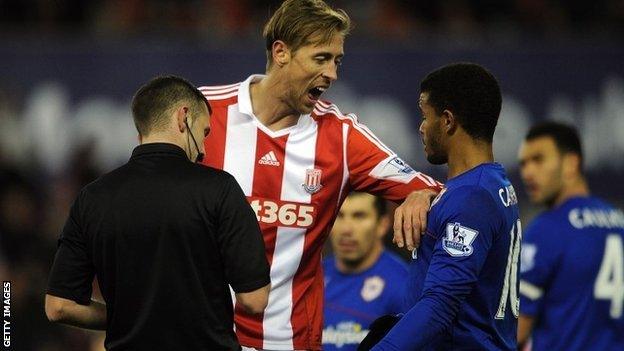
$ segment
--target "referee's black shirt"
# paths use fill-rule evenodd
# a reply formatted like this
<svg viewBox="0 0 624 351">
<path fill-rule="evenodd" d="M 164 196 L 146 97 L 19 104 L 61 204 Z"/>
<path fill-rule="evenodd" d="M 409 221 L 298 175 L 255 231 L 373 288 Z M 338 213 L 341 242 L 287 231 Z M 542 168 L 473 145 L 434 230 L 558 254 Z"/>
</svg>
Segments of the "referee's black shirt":
<svg viewBox="0 0 624 351">
<path fill-rule="evenodd" d="M 240 350 L 233 328 L 233 310 L 228 282 L 237 293 L 253 291 L 269 283 L 269 267 L 265 256 L 264 245 L 256 218 L 237 182 L 228 173 L 190 162 L 182 149 L 172 144 L 156 143 L 137 146 L 128 163 L 83 188 L 72 207 L 60 238 L 58 250 L 50 275 L 47 293 L 88 305 L 91 296 L 93 278 L 96 273 L 107 307 L 107 332 L 105 345 L 108 350 Z"/>
</svg>

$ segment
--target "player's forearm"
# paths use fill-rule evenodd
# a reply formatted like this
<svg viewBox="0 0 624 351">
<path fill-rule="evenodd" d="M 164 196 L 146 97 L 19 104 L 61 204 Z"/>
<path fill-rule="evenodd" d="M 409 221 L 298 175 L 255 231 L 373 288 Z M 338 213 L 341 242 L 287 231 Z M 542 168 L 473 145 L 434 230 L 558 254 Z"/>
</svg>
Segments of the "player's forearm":
<svg viewBox="0 0 624 351">
<path fill-rule="evenodd" d="M 447 298 L 443 298 L 439 296 L 433 295 L 432 296 L 424 297 L 413 307 L 406 313 L 403 317 L 380 342 L 371 350 L 380 351 L 409 350 L 417 350 L 431 343 L 436 337 L 449 328 L 456 314 L 459 307 L 459 301 L 455 302 Z"/>
<path fill-rule="evenodd" d="M 68 325 L 87 329 L 102 330 L 106 330 L 106 305 L 91 299 L 90 305 L 81 305 L 74 302 L 73 301 L 61 304 L 48 313 L 48 316 L 51 321 Z"/>
<path fill-rule="evenodd" d="M 417 172 L 418 175 L 410 181 L 408 186 L 414 190 L 411 192 L 418 191 L 431 191 L 434 197 L 442 190 L 444 185 L 433 178 L 421 172 Z"/>
<path fill-rule="evenodd" d="M 82 328 L 98 330 L 106 330 L 106 306 L 99 302 L 92 300 L 89 306 L 76 304 L 69 307 L 64 315 L 65 319 L 59 322 L 62 323 Z"/>
</svg>

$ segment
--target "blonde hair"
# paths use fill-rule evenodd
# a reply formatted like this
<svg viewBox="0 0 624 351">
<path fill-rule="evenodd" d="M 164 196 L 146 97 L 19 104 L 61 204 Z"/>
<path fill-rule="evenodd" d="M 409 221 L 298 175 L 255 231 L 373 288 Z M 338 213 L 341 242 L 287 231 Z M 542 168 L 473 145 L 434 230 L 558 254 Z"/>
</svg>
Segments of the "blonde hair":
<svg viewBox="0 0 624 351">
<path fill-rule="evenodd" d="M 272 66 L 272 46 L 275 41 L 280 40 L 287 44 L 293 53 L 301 47 L 312 43 L 311 39 L 318 37 L 314 44 L 324 44 L 330 42 L 335 34 L 339 33 L 343 35 L 347 35 L 352 27 L 351 21 L 346 12 L 340 9 L 333 9 L 322 0 L 285 0 L 266 24 L 263 31 L 263 35 L 266 41 L 267 59 L 267 70 Z"/>
</svg>

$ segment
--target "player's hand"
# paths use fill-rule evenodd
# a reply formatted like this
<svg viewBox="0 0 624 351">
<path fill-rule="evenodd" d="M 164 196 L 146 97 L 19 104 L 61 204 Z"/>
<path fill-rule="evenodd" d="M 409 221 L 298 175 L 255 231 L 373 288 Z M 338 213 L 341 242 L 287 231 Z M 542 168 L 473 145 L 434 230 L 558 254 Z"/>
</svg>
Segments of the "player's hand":
<svg viewBox="0 0 624 351">
<path fill-rule="evenodd" d="M 404 202 L 395 210 L 393 231 L 394 229 L 393 242 L 400 248 L 406 246 L 407 250 L 411 251 L 419 246 L 422 233 L 425 231 L 427 222 L 427 214 L 429 210 L 432 199 L 437 195 L 436 191 L 428 189 L 415 191 L 408 195 Z"/>
</svg>

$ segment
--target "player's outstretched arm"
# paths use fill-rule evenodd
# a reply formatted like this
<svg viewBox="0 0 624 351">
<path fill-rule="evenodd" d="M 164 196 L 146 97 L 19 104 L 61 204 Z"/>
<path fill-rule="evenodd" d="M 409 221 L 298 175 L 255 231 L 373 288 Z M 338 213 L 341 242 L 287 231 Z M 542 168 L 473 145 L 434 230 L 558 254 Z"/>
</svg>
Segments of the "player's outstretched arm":
<svg viewBox="0 0 624 351">
<path fill-rule="evenodd" d="M 416 171 L 385 145 L 352 115 L 348 115 L 354 120 L 348 119 L 349 129 L 346 160 L 349 173 L 349 182 L 353 191 L 368 192 L 402 204 L 396 209 L 393 241 L 400 247 L 406 247 L 409 251 L 418 246 L 421 234 L 426 226 L 427 215 L 431 201 L 441 190 L 443 185 L 430 176 Z"/>
</svg>

